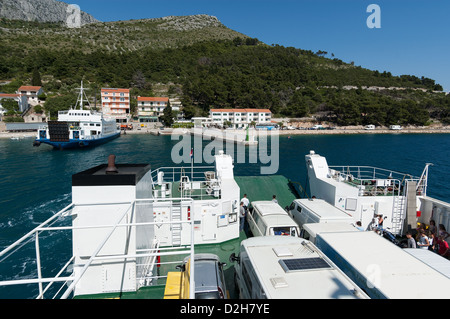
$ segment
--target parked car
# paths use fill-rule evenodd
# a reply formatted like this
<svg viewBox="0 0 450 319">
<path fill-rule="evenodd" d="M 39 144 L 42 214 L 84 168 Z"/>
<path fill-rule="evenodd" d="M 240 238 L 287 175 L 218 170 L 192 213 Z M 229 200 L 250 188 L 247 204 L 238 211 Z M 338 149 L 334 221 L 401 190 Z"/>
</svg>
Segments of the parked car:
<svg viewBox="0 0 450 319">
<path fill-rule="evenodd" d="M 194 256 L 195 264 L 194 262 L 195 280 L 195 299 L 228 299 L 223 268 L 227 264 L 221 262 L 218 256 L 214 254 L 203 253 L 201 254 L 195 254 Z M 177 266 L 184 274 L 185 276 L 189 274 L 189 266 L 190 256 L 187 256 L 183 261 L 182 265 Z"/>
</svg>

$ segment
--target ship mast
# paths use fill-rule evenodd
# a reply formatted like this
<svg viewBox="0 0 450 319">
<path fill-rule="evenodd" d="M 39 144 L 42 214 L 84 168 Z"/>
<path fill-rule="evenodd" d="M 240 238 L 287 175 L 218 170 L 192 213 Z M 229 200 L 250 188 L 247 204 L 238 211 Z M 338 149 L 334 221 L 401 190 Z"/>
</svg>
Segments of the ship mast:
<svg viewBox="0 0 450 319">
<path fill-rule="evenodd" d="M 83 97 L 85 97 L 89 105 L 89 109 L 91 109 L 91 106 L 89 100 L 86 95 L 84 91 L 85 90 L 83 87 L 83 81 L 81 81 L 81 87 L 76 90 L 79 90 L 80 92 L 78 96 L 77 101 L 75 108 L 76 109 L 77 109 L 77 105 L 79 105 L 79 109 L 82 110 L 83 110 L 84 102 Z"/>
</svg>

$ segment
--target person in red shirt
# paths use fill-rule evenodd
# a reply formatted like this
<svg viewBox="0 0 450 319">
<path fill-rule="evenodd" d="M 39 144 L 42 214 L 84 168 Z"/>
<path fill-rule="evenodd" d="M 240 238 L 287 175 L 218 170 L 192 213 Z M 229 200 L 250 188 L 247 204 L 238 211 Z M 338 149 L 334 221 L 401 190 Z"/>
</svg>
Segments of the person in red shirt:
<svg viewBox="0 0 450 319">
<path fill-rule="evenodd" d="M 450 256 L 449 244 L 444 240 L 444 236 L 439 236 L 437 243 L 439 245 L 438 254 L 448 259 Z"/>
</svg>

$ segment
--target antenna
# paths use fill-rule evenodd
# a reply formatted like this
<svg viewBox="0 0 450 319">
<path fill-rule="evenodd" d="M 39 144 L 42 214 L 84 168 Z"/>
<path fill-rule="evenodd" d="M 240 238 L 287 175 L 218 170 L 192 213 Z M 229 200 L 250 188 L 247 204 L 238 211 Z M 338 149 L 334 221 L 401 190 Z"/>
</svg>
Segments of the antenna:
<svg viewBox="0 0 450 319">
<path fill-rule="evenodd" d="M 83 110 L 84 102 L 83 98 L 85 97 L 89 105 L 89 109 L 91 109 L 91 106 L 89 100 L 84 92 L 85 88 L 83 88 L 83 81 L 81 81 L 81 87 L 76 90 L 80 90 L 80 92 L 77 99 L 77 104 L 79 105 L 79 109 L 82 110 Z M 75 108 L 76 110 L 76 105 Z"/>
</svg>

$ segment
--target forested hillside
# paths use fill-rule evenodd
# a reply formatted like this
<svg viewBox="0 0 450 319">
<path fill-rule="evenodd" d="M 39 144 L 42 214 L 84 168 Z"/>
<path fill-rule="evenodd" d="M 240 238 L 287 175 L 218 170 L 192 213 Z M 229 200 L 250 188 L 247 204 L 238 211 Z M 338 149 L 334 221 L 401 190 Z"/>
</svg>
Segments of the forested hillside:
<svg viewBox="0 0 450 319">
<path fill-rule="evenodd" d="M 301 117 L 316 114 L 339 125 L 368 124 L 386 125 L 395 124 L 426 125 L 433 119 L 450 122 L 450 95 L 431 92 L 443 90 L 441 86 L 431 79 L 407 75 L 394 76 L 388 71 L 373 71 L 342 61 L 323 52 L 313 52 L 289 47 L 271 46 L 228 29 L 208 18 L 212 24 L 204 23 L 196 16 L 197 25 L 189 19 L 179 20 L 174 18 L 149 22 L 141 21 L 141 28 L 147 23 L 154 25 L 142 34 L 133 29 L 135 39 L 130 37 L 130 25 L 138 22 L 123 22 L 123 36 L 115 42 L 124 44 L 114 49 L 105 44 L 113 36 L 104 29 L 114 29 L 113 35 L 121 35 L 121 23 L 107 24 L 90 24 L 85 31 L 79 30 L 71 31 L 57 24 L 25 23 L 27 32 L 19 32 L 22 23 L 3 20 L 0 24 L 0 79 L 14 81 L 0 89 L 5 92 L 15 90 L 21 84 L 29 84 L 34 69 L 39 71 L 51 106 L 52 95 L 68 96 L 83 78 L 95 93 L 102 87 L 116 87 L 131 88 L 134 95 L 153 94 L 154 85 L 164 83 L 169 87 L 169 94 L 181 96 L 187 116 L 206 114 L 212 107 L 270 108 L 276 116 Z M 46 45 L 27 45 L 36 33 L 48 35 L 38 40 Z M 146 43 L 142 38 L 148 39 L 152 38 L 151 28 L 158 28 L 157 42 Z M 92 43 L 94 35 L 100 35 L 99 39 Z M 17 40 L 10 35 L 18 32 Z M 378 87 L 369 91 L 367 87 Z"/>
</svg>

